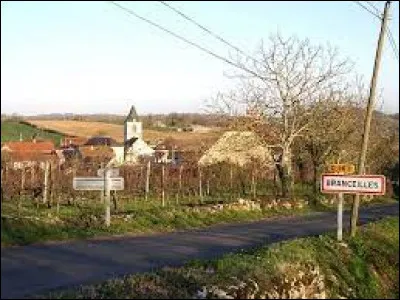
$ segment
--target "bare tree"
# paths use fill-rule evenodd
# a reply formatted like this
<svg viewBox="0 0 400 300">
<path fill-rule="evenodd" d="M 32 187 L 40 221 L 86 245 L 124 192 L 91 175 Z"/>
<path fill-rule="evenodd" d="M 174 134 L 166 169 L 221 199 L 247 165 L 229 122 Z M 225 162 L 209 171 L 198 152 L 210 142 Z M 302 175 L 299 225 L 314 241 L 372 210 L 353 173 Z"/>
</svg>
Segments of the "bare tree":
<svg viewBox="0 0 400 300">
<path fill-rule="evenodd" d="M 353 141 L 354 135 L 357 131 L 357 118 L 358 108 L 347 97 L 342 104 L 335 101 L 320 103 L 314 108 L 314 113 L 310 125 L 305 132 L 304 136 L 299 142 L 301 147 L 307 154 L 312 164 L 313 176 L 313 190 L 315 195 L 318 195 L 319 179 L 325 165 L 329 160 L 337 162 L 341 159 L 347 159 L 346 163 L 350 163 L 349 158 L 344 156 L 348 153 L 344 146 Z"/>
<path fill-rule="evenodd" d="M 337 92 L 342 90 L 352 66 L 347 59 L 340 59 L 337 49 L 331 47 L 313 46 L 308 39 L 303 40 L 293 37 L 285 40 L 279 33 L 270 38 L 270 47 L 265 49 L 262 43 L 257 54 L 258 59 L 245 59 L 237 58 L 238 64 L 251 70 L 253 74 L 235 73 L 229 77 L 240 82 L 237 89 L 226 94 L 219 93 L 209 105 L 220 113 L 224 112 L 233 115 L 243 115 L 247 113 L 255 127 L 261 124 L 267 124 L 270 138 L 267 143 L 273 143 L 279 150 L 276 164 L 282 187 L 282 193 L 284 197 L 290 196 L 290 188 L 292 184 L 292 147 L 294 140 L 303 135 L 310 125 L 314 111 L 315 104 L 330 100 Z"/>
</svg>

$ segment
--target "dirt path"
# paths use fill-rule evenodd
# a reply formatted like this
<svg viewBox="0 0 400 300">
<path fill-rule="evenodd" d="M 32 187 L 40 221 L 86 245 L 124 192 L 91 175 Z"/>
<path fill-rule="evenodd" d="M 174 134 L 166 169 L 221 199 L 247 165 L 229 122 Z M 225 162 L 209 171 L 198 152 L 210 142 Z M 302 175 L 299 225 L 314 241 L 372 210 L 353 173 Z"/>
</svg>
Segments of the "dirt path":
<svg viewBox="0 0 400 300">
<path fill-rule="evenodd" d="M 220 256 L 224 253 L 303 236 L 316 235 L 336 229 L 336 213 L 315 213 L 307 216 L 293 217 L 247 223 L 214 226 L 206 229 L 172 233 L 141 237 L 123 237 L 111 240 L 87 241 L 76 241 L 55 245 L 39 245 L 7 248 L 1 250 L 1 298 L 16 298 L 21 297 L 55 288 L 97 282 L 130 273 L 143 272 L 164 266 L 179 266 L 192 259 L 207 259 Z M 360 213 L 360 225 L 387 216 L 399 215 L 399 203 L 363 208 Z M 349 212 L 344 212 L 344 224 L 347 229 L 349 222 Z"/>
</svg>

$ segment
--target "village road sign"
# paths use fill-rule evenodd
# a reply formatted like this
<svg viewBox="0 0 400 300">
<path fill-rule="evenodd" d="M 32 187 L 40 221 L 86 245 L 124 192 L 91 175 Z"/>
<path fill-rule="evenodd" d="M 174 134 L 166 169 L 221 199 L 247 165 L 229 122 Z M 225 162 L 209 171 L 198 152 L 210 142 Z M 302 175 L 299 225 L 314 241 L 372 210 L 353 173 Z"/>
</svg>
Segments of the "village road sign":
<svg viewBox="0 0 400 300">
<path fill-rule="evenodd" d="M 355 171 L 355 166 L 352 164 L 329 164 L 327 170 L 328 173 L 341 174 L 353 174 Z"/>
<path fill-rule="evenodd" d="M 83 190 L 100 191 L 105 189 L 105 182 L 104 178 L 98 177 L 74 177 L 73 180 L 73 188 L 76 190 Z M 110 190 L 123 190 L 124 188 L 124 178 L 122 177 L 111 177 L 109 178 L 110 182 Z"/>
<path fill-rule="evenodd" d="M 119 175 L 119 169 L 115 168 L 111 168 L 113 169 L 109 169 L 110 178 L 111 177 L 118 177 Z M 104 168 L 102 168 L 97 170 L 97 176 L 104 177 Z"/>
<path fill-rule="evenodd" d="M 327 174 L 322 174 L 321 183 L 321 193 L 339 193 L 356 194 L 379 195 L 385 195 L 385 182 L 386 184 L 385 176 L 381 175 L 349 175 Z"/>
</svg>

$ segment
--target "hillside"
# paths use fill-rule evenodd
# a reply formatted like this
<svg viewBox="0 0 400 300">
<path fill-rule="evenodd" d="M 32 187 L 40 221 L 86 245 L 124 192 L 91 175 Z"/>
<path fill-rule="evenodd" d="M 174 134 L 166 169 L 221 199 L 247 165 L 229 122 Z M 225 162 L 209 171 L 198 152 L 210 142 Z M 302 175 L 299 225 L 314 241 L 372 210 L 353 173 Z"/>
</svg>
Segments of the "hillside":
<svg viewBox="0 0 400 300">
<path fill-rule="evenodd" d="M 18 141 L 21 135 L 24 140 L 31 139 L 36 133 L 37 138 L 48 139 L 52 140 L 55 144 L 59 146 L 60 140 L 63 136 L 62 134 L 54 132 L 50 132 L 36 128 L 27 124 L 22 123 L 19 121 L 11 120 L 1 121 L 1 143 L 9 141 Z"/>
<path fill-rule="evenodd" d="M 111 137 L 120 142 L 123 142 L 123 125 L 111 124 L 100 122 L 88 122 L 67 120 L 63 121 L 47 120 L 33 120 L 31 119 L 26 121 L 40 128 L 49 129 L 61 132 L 66 135 L 88 137 L 96 135 L 106 135 Z M 185 132 L 148 130 L 144 129 L 144 140 L 152 142 L 152 143 L 161 140 L 172 138 L 179 147 L 190 150 L 199 148 L 202 145 L 210 145 L 216 141 L 222 133 L 222 131 L 198 132 Z"/>
</svg>

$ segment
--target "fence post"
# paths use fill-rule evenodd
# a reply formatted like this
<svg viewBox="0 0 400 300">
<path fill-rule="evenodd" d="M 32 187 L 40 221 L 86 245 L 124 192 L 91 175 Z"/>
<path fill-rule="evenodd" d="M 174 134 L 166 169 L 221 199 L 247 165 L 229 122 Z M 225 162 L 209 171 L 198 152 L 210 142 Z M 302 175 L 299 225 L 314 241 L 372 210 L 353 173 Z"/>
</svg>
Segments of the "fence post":
<svg viewBox="0 0 400 300">
<path fill-rule="evenodd" d="M 198 166 L 199 180 L 199 191 L 200 201 L 203 202 L 202 184 L 202 174 L 200 166 Z"/>
<path fill-rule="evenodd" d="M 113 203 L 114 207 L 114 211 L 117 211 L 118 208 L 117 203 L 117 192 L 115 189 L 112 193 Z"/>
<path fill-rule="evenodd" d="M 145 199 L 147 202 L 149 191 L 150 176 L 151 166 L 151 162 L 152 161 L 148 160 L 147 165 L 146 179 L 145 194 Z"/>
<path fill-rule="evenodd" d="M 48 186 L 49 168 L 49 163 L 47 160 L 45 163 L 44 186 L 43 197 L 43 203 L 45 204 L 47 202 L 48 198 Z"/>
<path fill-rule="evenodd" d="M 165 196 L 164 183 L 165 167 L 163 163 L 162 164 L 162 176 L 161 180 L 162 192 L 162 205 L 164 208 L 165 202 Z"/>
<path fill-rule="evenodd" d="M 56 211 L 57 215 L 59 215 L 59 207 L 61 195 L 60 193 L 57 198 Z"/>
<path fill-rule="evenodd" d="M 75 196 L 76 194 L 74 190 L 73 189 L 72 196 L 71 198 L 68 198 L 68 204 L 71 205 L 71 199 L 74 205 L 75 202 Z M 72 178 L 75 178 L 76 176 L 76 167 L 75 163 L 72 167 Z"/>
<path fill-rule="evenodd" d="M 169 199 L 168 194 L 168 188 L 169 172 L 170 170 L 168 166 L 170 165 L 166 164 L 165 171 L 165 179 L 164 183 L 165 187 L 165 201 L 167 206 L 168 204 Z"/>
<path fill-rule="evenodd" d="M 24 168 L 22 169 L 21 170 L 21 192 L 22 194 L 25 188 L 25 168 Z"/>
<path fill-rule="evenodd" d="M 233 186 L 233 167 L 231 164 L 230 169 L 230 188 L 232 192 Z"/>
<path fill-rule="evenodd" d="M 100 192 L 100 199 L 101 203 L 104 203 L 104 190 L 103 188 Z M 106 178 L 105 173 L 104 166 L 104 162 L 101 162 L 101 169 L 103 169 L 103 179 L 105 185 L 105 176 Z"/>
<path fill-rule="evenodd" d="M 108 167 L 106 167 L 104 172 L 105 174 L 105 183 L 104 187 L 105 193 L 105 223 L 106 227 L 109 227 L 110 225 L 110 182 L 111 184 L 110 177 L 110 172 Z"/>
<path fill-rule="evenodd" d="M 8 177 L 8 163 L 6 163 L 5 168 L 4 179 L 6 180 Z"/>
<path fill-rule="evenodd" d="M 234 166 L 230 165 L 230 195 L 231 201 L 234 197 L 233 186 L 233 167 Z"/>
<path fill-rule="evenodd" d="M 1 166 L 1 202 L 3 202 L 3 172 L 4 174 L 3 166 Z"/>
<path fill-rule="evenodd" d="M 180 165 L 179 170 L 179 193 L 178 191 L 179 197 L 182 197 L 182 179 L 183 165 Z"/>
<path fill-rule="evenodd" d="M 256 198 L 256 186 L 255 175 L 255 171 L 253 168 L 252 177 L 252 185 L 253 197 Z"/>
<path fill-rule="evenodd" d="M 31 185 L 34 186 L 35 178 L 35 165 L 34 163 L 31 167 Z"/>
</svg>

